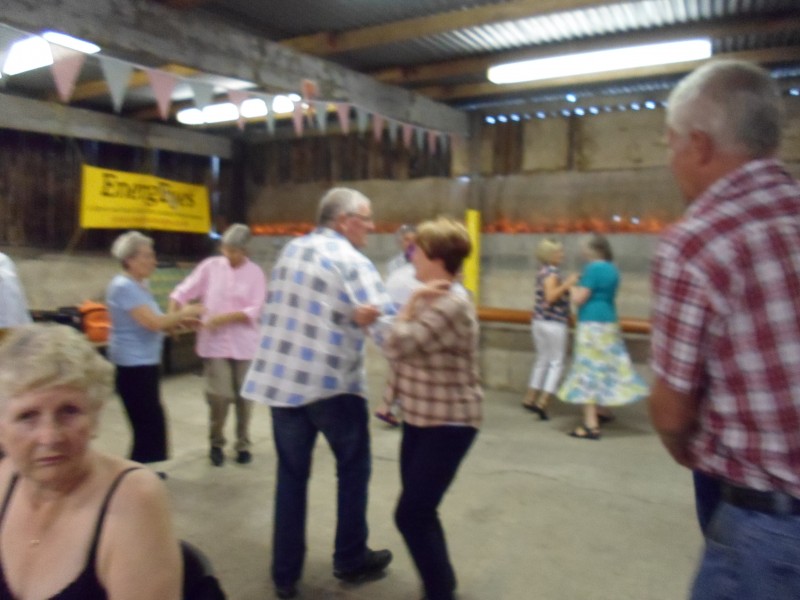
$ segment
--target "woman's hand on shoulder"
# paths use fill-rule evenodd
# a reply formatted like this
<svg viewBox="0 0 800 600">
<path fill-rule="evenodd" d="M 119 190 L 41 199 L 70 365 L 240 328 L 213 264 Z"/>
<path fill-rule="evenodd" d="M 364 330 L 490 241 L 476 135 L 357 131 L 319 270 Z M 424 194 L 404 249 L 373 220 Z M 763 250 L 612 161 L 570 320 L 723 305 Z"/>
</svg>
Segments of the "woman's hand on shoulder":
<svg viewBox="0 0 800 600">
<path fill-rule="evenodd" d="M 156 474 L 146 469 L 140 469 L 125 476 L 112 498 L 103 528 L 98 557 L 98 575 L 108 594 L 109 600 L 131 600 L 145 598 L 156 600 L 178 600 L 181 596 L 183 565 L 178 541 L 174 534 L 166 487 Z"/>
</svg>

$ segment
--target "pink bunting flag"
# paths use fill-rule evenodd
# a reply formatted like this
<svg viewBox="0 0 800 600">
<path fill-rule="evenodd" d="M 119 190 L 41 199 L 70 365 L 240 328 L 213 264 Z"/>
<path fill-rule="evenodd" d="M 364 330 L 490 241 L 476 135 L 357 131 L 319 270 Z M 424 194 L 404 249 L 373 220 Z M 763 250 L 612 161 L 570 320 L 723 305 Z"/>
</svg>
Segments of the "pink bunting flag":
<svg viewBox="0 0 800 600">
<path fill-rule="evenodd" d="M 245 126 L 245 120 L 241 113 L 241 104 L 251 96 L 247 91 L 241 90 L 229 90 L 228 95 L 230 100 L 236 107 L 239 115 L 237 121 L 237 126 L 240 130 L 244 130 Z"/>
<path fill-rule="evenodd" d="M 162 120 L 168 120 L 170 111 L 172 93 L 177 82 L 177 78 L 171 74 L 155 69 L 145 69 L 150 81 L 151 87 L 154 93 L 159 111 Z"/>
<path fill-rule="evenodd" d="M 350 109 L 351 107 L 349 103 L 339 103 L 336 107 L 338 117 L 342 131 L 345 135 L 349 134 L 350 128 Z"/>
<path fill-rule="evenodd" d="M 67 103 L 70 99 L 74 90 L 76 80 L 85 61 L 86 55 L 81 52 L 55 44 L 50 44 L 53 57 L 53 62 L 51 66 L 51 70 L 58 93 L 61 101 Z"/>
<path fill-rule="evenodd" d="M 430 129 L 427 133 L 428 145 L 428 149 L 430 154 L 435 154 L 437 148 L 438 132 Z"/>
<path fill-rule="evenodd" d="M 409 124 L 402 124 L 402 139 L 405 147 L 410 149 L 413 135 L 413 126 Z"/>
<path fill-rule="evenodd" d="M 373 130 L 374 138 L 376 142 L 380 143 L 383 133 L 385 118 L 378 114 L 373 114 Z"/>
<path fill-rule="evenodd" d="M 300 100 L 294 103 L 294 108 L 292 118 L 293 123 L 295 132 L 297 136 L 302 136 L 304 127 L 304 115 L 303 104 Z"/>
</svg>

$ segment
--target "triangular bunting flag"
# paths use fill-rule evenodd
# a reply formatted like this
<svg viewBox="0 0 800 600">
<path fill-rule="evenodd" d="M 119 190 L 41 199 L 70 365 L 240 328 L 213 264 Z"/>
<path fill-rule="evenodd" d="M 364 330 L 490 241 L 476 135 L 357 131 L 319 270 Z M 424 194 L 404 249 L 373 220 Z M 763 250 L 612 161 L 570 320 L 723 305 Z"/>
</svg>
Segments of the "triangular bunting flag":
<svg viewBox="0 0 800 600">
<path fill-rule="evenodd" d="M 399 123 L 394 120 L 388 120 L 387 125 L 388 125 L 389 137 L 392 147 L 396 145 L 398 134 L 398 129 Z"/>
<path fill-rule="evenodd" d="M 356 118 L 357 128 L 360 134 L 365 134 L 369 119 L 369 113 L 367 110 L 357 107 L 356 110 Z"/>
<path fill-rule="evenodd" d="M 350 128 L 350 109 L 351 107 L 349 103 L 339 103 L 336 107 L 338 117 L 340 125 L 342 131 L 345 135 L 349 134 Z"/>
<path fill-rule="evenodd" d="M 271 135 L 275 135 L 275 113 L 273 109 L 273 105 L 274 97 L 269 95 L 263 97 L 267 107 L 266 123 L 268 131 Z"/>
<path fill-rule="evenodd" d="M 317 126 L 320 132 L 325 133 L 327 128 L 327 102 L 316 102 L 316 118 Z"/>
<path fill-rule="evenodd" d="M 412 125 L 408 124 L 402 124 L 402 137 L 405 148 L 410 148 L 414 129 Z"/>
<path fill-rule="evenodd" d="M 428 143 L 428 150 L 430 154 L 435 154 L 437 145 L 438 134 L 439 133 L 433 130 L 429 130 L 427 133 Z"/>
<path fill-rule="evenodd" d="M 439 137 L 440 141 L 441 148 L 443 155 L 448 153 L 451 141 L 451 136 L 446 133 L 442 132 Z"/>
<path fill-rule="evenodd" d="M 177 78 L 169 73 L 153 69 L 145 69 L 150 81 L 151 87 L 154 93 L 161 118 L 166 121 L 169 117 L 172 93 L 177 82 Z"/>
<path fill-rule="evenodd" d="M 319 96 L 319 87 L 316 81 L 308 79 L 303 79 L 301 82 L 301 91 L 303 99 L 307 101 L 315 99 Z"/>
<path fill-rule="evenodd" d="M 297 136 L 303 136 L 304 122 L 303 115 L 304 117 L 303 105 L 302 101 L 294 101 L 294 107 L 292 117 L 295 132 Z"/>
<path fill-rule="evenodd" d="M 124 61 L 101 55 L 99 59 L 104 78 L 107 84 L 112 101 L 115 113 L 120 113 L 123 104 L 125 95 L 133 69 L 133 65 Z"/>
<path fill-rule="evenodd" d="M 245 124 L 245 119 L 241 113 L 241 104 L 251 96 L 247 91 L 241 90 L 228 90 L 228 96 L 230 100 L 236 107 L 238 113 L 237 126 L 240 130 L 244 130 Z"/>
<path fill-rule="evenodd" d="M 415 137 L 417 148 L 421 150 L 424 149 L 425 130 L 421 128 L 417 128 L 415 132 Z"/>
<path fill-rule="evenodd" d="M 212 103 L 214 95 L 214 86 L 213 84 L 201 81 L 187 81 L 192 91 L 194 100 L 195 107 L 202 111 L 205 107 Z"/>
<path fill-rule="evenodd" d="M 374 138 L 376 142 L 380 143 L 382 139 L 384 125 L 385 119 L 382 115 L 374 114 L 373 117 L 373 132 Z"/>
<path fill-rule="evenodd" d="M 69 102 L 79 73 L 86 59 L 86 55 L 81 52 L 55 44 L 50 44 L 53 57 L 53 62 L 51 69 L 59 96 L 62 102 Z"/>
</svg>

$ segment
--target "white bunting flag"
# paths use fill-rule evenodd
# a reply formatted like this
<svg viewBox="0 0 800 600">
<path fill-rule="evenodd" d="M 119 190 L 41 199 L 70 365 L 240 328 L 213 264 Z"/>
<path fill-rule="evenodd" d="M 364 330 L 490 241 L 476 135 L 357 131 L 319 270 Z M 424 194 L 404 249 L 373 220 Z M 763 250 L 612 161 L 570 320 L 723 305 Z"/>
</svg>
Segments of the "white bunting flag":
<svg viewBox="0 0 800 600">
<path fill-rule="evenodd" d="M 356 110 L 356 118 L 357 128 L 360 134 L 364 134 L 367 128 L 369 120 L 369 113 L 367 110 L 357 107 Z"/>
<path fill-rule="evenodd" d="M 101 55 L 99 59 L 102 72 L 110 93 L 114 110 L 118 114 L 121 110 L 123 105 L 124 99 L 133 69 L 133 65 L 124 61 Z"/>
<path fill-rule="evenodd" d="M 195 81 L 187 81 L 192 91 L 195 107 L 202 111 L 207 106 L 212 103 L 214 95 L 214 85 L 210 83 L 201 81 Z"/>
</svg>

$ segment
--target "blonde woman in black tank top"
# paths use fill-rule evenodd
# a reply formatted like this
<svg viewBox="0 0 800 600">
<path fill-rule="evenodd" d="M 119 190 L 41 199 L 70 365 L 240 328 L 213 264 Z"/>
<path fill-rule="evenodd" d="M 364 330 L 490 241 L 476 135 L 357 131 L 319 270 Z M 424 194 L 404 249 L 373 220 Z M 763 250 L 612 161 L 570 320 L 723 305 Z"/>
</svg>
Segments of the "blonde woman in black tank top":
<svg viewBox="0 0 800 600">
<path fill-rule="evenodd" d="M 91 450 L 90 443 L 97 427 L 100 407 L 112 391 L 113 369 L 76 330 L 59 325 L 37 324 L 17 328 L 0 344 L 0 443 L 7 455 L 0 462 L 0 600 L 54 599 L 59 600 L 126 600 L 130 599 L 175 600 L 181 597 L 182 566 L 179 545 L 173 532 L 165 488 L 155 473 L 133 462 Z"/>
</svg>

